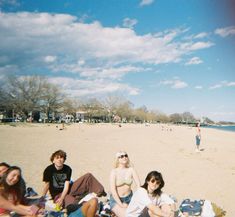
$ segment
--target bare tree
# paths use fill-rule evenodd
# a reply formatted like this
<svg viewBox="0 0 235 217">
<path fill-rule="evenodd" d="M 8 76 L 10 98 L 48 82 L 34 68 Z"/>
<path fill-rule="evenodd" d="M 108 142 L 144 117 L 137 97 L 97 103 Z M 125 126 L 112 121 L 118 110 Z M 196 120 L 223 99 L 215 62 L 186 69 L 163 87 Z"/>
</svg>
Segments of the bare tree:
<svg viewBox="0 0 235 217">
<path fill-rule="evenodd" d="M 39 111 L 43 111 L 49 114 L 49 112 L 56 110 L 60 107 L 63 99 L 63 95 L 56 86 L 48 82 L 48 81 L 45 77 L 37 76 L 24 76 L 20 77 L 12 76 L 8 76 L 6 80 L 3 90 L 4 94 L 2 94 L 1 100 L 4 101 L 4 104 L 7 109 L 11 109 L 14 113 L 18 113 L 26 117 L 27 117 L 30 112 Z"/>
<path fill-rule="evenodd" d="M 109 120 L 111 121 L 113 116 L 117 115 L 121 117 L 123 119 L 130 120 L 133 116 L 133 105 L 130 101 L 126 100 L 123 96 L 113 95 L 109 95 L 105 100 L 104 104 L 108 112 Z"/>
<path fill-rule="evenodd" d="M 171 114 L 170 117 L 170 121 L 174 123 L 181 123 L 183 119 L 181 114 L 177 113 L 173 113 L 175 114 Z"/>
<path fill-rule="evenodd" d="M 194 116 L 192 116 L 194 115 L 189 112 L 185 112 L 182 114 L 182 118 L 185 123 L 194 123 L 196 120 Z"/>
<path fill-rule="evenodd" d="M 6 78 L 6 80 L 5 84 L 3 88 L 5 93 L 5 103 L 4 103 L 8 109 L 12 109 L 15 113 L 19 113 L 22 115 L 27 116 L 28 112 L 40 109 L 41 92 L 42 92 L 45 81 L 45 79 L 41 77 L 37 76 L 18 77 L 14 76 L 10 76 Z"/>
<path fill-rule="evenodd" d="M 142 123 L 146 121 L 147 119 L 147 115 L 148 111 L 146 106 L 141 106 L 143 107 L 138 108 L 134 111 L 135 119 L 137 122 L 141 122 Z"/>
<path fill-rule="evenodd" d="M 128 123 L 132 118 L 133 120 L 133 105 L 130 101 L 126 101 L 122 103 L 117 106 L 116 110 L 116 114 L 120 116 L 123 121 L 126 120 Z"/>
<path fill-rule="evenodd" d="M 104 105 L 97 99 L 93 98 L 91 98 L 85 103 L 81 106 L 81 109 L 85 111 L 86 111 L 87 115 L 89 119 L 89 121 L 100 121 L 101 119 L 103 122 L 106 118 L 108 114 L 108 112 Z"/>
<path fill-rule="evenodd" d="M 46 81 L 44 84 L 44 86 L 41 95 L 41 110 L 47 114 L 48 121 L 49 119 L 49 117 L 52 112 L 57 112 L 63 107 L 63 103 L 65 99 L 66 100 L 65 94 L 61 92 L 59 88 L 53 84 L 50 83 Z"/>
</svg>

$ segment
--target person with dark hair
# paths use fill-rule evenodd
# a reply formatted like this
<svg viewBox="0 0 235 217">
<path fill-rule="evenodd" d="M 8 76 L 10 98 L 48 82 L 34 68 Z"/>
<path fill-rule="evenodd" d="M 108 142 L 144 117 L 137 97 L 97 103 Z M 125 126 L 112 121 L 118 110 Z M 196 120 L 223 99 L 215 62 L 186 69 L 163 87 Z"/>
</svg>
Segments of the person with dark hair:
<svg viewBox="0 0 235 217">
<path fill-rule="evenodd" d="M 175 209 L 176 209 L 174 201 L 166 194 L 162 192 L 162 188 L 163 188 L 165 183 L 163 179 L 162 174 L 156 171 L 151 171 L 147 176 L 145 180 L 145 183 L 134 193 L 130 203 L 127 209 L 126 216 L 129 217 L 150 217 L 154 216 L 173 217 L 174 215 Z"/>
<path fill-rule="evenodd" d="M 11 211 L 17 212 L 18 214 L 27 215 L 32 215 L 33 213 L 30 206 L 25 206 L 21 205 L 22 202 L 24 197 L 25 187 L 25 183 L 22 177 L 20 168 L 16 166 L 12 166 L 8 168 L 8 169 L 3 175 L 0 181 L 0 215 L 9 213 Z"/>
<path fill-rule="evenodd" d="M 64 163 L 67 157 L 66 153 L 62 150 L 58 150 L 51 155 L 50 159 L 52 164 L 47 167 L 44 171 L 43 176 L 44 185 L 42 193 L 42 196 L 45 196 L 49 190 L 50 194 L 55 203 L 60 207 L 66 207 L 71 204 L 75 204 L 79 202 L 80 199 L 89 193 L 93 193 L 98 197 L 102 196 L 106 196 L 104 188 L 98 180 L 90 173 L 88 173 L 79 178 L 71 184 L 71 178 L 72 170 L 69 166 Z"/>
<path fill-rule="evenodd" d="M 0 180 L 6 171 L 7 171 L 10 166 L 10 165 L 4 162 L 1 162 L 0 165 Z"/>
</svg>

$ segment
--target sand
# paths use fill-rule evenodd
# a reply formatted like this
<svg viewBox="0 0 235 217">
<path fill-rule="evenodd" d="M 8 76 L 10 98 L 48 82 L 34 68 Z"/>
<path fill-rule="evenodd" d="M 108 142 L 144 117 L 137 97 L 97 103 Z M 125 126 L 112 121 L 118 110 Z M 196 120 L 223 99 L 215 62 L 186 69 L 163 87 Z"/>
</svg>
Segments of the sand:
<svg viewBox="0 0 235 217">
<path fill-rule="evenodd" d="M 184 198 L 199 199 L 208 199 L 218 204 L 227 211 L 227 216 L 231 217 L 235 216 L 234 200 L 235 194 L 235 133 L 210 129 L 202 128 L 202 140 L 200 153 L 195 153 L 195 129 L 185 126 L 177 126 L 163 125 L 159 124 L 147 126 L 143 124 L 123 124 L 121 128 L 114 124 L 98 124 L 94 125 L 86 124 L 80 124 L 66 125 L 65 130 L 59 130 L 55 124 L 18 124 L 13 126 L 5 125 L 0 125 L 0 161 L 5 161 L 12 165 L 17 165 L 22 168 L 24 177 L 28 186 L 33 187 L 36 191 L 40 193 L 42 188 L 42 174 L 45 167 L 50 164 L 49 160 L 51 153 L 59 149 L 66 151 L 68 156 L 66 163 L 73 168 L 72 178 L 74 179 L 88 172 L 93 173 L 104 186 L 107 192 L 109 192 L 109 175 L 114 163 L 115 153 L 120 150 L 126 150 L 130 157 L 130 159 L 138 173 L 142 183 L 143 183 L 147 173 L 152 170 L 156 170 L 161 172 L 165 181 L 164 191 L 175 196 L 180 203 Z"/>
</svg>

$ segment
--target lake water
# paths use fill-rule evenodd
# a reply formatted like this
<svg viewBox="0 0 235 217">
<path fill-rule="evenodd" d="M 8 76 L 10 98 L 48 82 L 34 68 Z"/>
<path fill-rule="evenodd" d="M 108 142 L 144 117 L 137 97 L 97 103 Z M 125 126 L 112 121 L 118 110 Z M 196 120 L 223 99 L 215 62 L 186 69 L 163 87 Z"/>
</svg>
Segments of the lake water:
<svg viewBox="0 0 235 217">
<path fill-rule="evenodd" d="M 211 128 L 220 130 L 231 131 L 235 132 L 235 125 L 230 125 L 232 126 L 205 126 L 205 128 Z"/>
</svg>

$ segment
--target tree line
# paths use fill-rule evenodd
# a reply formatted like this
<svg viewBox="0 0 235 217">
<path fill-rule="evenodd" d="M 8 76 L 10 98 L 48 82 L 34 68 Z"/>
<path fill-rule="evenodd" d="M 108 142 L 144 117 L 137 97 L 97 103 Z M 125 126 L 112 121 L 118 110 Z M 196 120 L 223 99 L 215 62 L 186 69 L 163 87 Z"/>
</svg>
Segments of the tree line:
<svg viewBox="0 0 235 217">
<path fill-rule="evenodd" d="M 96 120 L 104 122 L 122 121 L 123 122 L 138 122 L 145 123 L 143 122 L 180 123 L 194 123 L 198 121 L 190 112 L 178 113 L 167 115 L 156 110 L 149 111 L 146 106 L 135 108 L 133 103 L 118 95 L 110 95 L 101 100 L 96 98 L 83 99 L 69 96 L 55 84 L 50 83 L 46 77 L 36 76 L 28 76 L 24 77 L 8 76 L 1 85 L 0 92 L 0 113 L 7 117 L 19 117 L 23 120 L 26 120 L 29 116 L 33 116 L 41 112 L 45 115 L 47 122 L 52 118 L 51 113 L 55 117 L 60 117 L 66 114 L 69 114 L 75 116 L 77 111 L 81 111 L 85 112 L 88 121 L 92 121 Z M 208 118 L 204 119 L 209 123 L 214 123 Z"/>
</svg>

